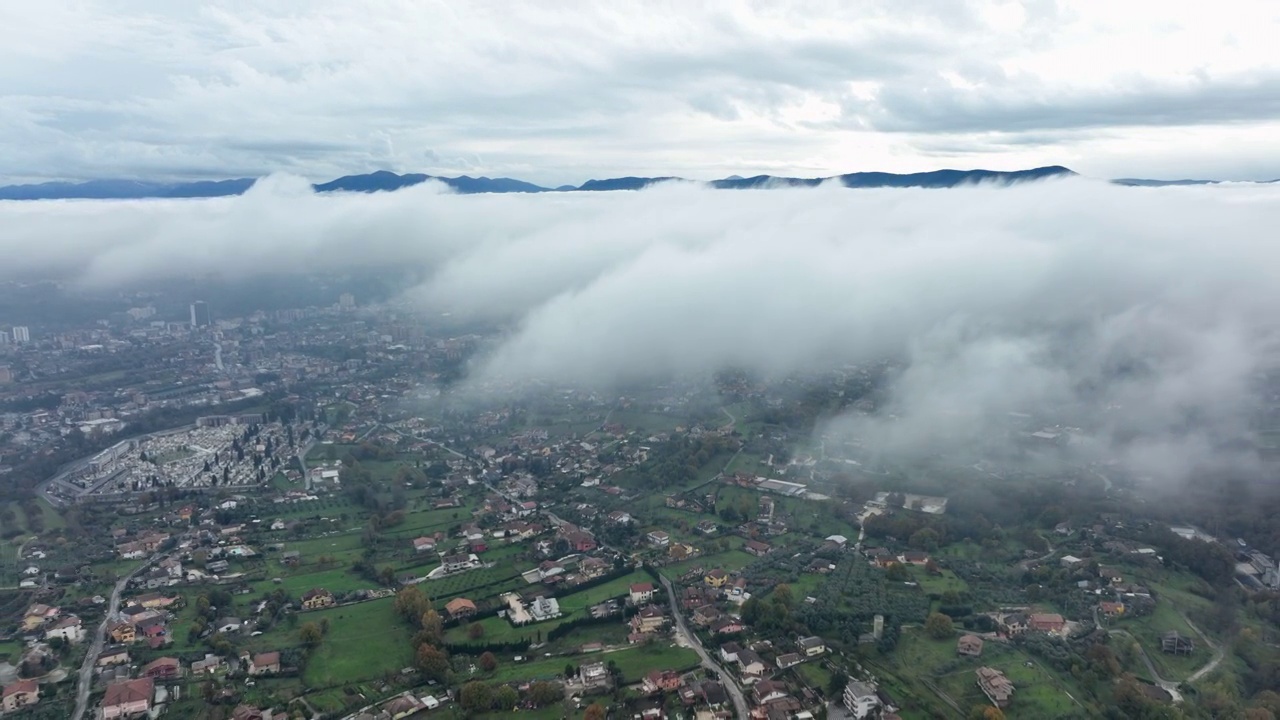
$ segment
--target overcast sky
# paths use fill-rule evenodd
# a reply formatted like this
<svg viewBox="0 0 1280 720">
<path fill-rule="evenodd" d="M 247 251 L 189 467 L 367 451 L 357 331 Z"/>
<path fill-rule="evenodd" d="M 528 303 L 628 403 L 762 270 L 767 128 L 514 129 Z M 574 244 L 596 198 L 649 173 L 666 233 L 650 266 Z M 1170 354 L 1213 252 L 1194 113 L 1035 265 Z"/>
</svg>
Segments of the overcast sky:
<svg viewBox="0 0 1280 720">
<path fill-rule="evenodd" d="M 662 2 L 438 2 L 427 0 L 74 0 L 0 3 L 0 182 L 108 177 L 211 178 L 290 172 L 315 180 L 376 169 L 516 177 L 552 185 L 623 174 L 675 174 L 696 178 L 764 173 L 814 176 L 861 170 L 916 171 L 945 167 L 1010 169 L 1059 163 L 1090 175 L 1270 179 L 1280 176 L 1280 4 L 1271 0 L 1015 2 Z"/>
</svg>

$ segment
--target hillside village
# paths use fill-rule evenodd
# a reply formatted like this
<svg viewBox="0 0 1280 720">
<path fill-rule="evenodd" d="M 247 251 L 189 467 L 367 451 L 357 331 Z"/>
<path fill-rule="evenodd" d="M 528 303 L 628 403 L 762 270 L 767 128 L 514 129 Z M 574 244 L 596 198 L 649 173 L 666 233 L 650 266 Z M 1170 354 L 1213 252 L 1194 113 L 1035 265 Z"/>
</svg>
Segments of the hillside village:
<svg viewBox="0 0 1280 720">
<path fill-rule="evenodd" d="M 76 535 L 69 526 L 22 539 L 14 561 L 24 567 L 21 590 L 5 595 L 0 671 L 4 711 L 20 718 L 68 717 L 79 700 L 97 717 L 306 718 L 500 717 L 515 709 L 540 717 L 731 718 L 778 720 L 951 717 L 1096 717 L 1117 706 L 1129 717 L 1193 713 L 1213 690 L 1213 677 L 1242 646 L 1276 636 L 1261 604 L 1223 624 L 1215 583 L 1242 583 L 1260 598 L 1274 597 L 1274 563 L 1260 551 L 1194 528 L 1168 527 L 1116 506 L 1117 491 L 1078 482 L 1018 492 L 1016 499 L 975 501 L 937 485 L 864 471 L 829 453 L 785 453 L 785 430 L 752 418 L 753 400 L 694 416 L 685 398 L 613 402 L 574 396 L 557 401 L 559 421 L 509 407 L 449 418 L 391 417 L 372 395 L 339 421 L 321 405 L 311 421 L 273 426 L 274 476 L 253 485 L 137 487 L 126 504 L 98 501 L 74 505 L 73 520 L 94 535 Z M 1014 515 L 1038 507 L 1031 521 L 994 522 L 1005 502 Z"/>
</svg>

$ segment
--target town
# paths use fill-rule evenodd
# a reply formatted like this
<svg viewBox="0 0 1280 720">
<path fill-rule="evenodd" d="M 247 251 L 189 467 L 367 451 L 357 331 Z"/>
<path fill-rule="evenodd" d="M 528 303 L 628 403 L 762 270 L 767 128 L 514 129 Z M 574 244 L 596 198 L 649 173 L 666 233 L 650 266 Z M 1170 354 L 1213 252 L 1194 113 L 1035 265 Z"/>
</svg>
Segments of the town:
<svg viewBox="0 0 1280 720">
<path fill-rule="evenodd" d="M 814 421 L 836 409 L 870 412 L 892 362 L 770 381 L 727 370 L 711 380 L 677 379 L 613 393 L 550 386 L 455 389 L 450 383 L 488 340 L 483 330 L 456 327 L 342 293 L 325 307 L 287 308 L 219 319 L 211 304 L 192 300 L 187 320 L 157 320 L 154 306 L 129 307 L 116 323 L 45 333 L 14 327 L 3 352 L 5 502 L 0 560 L 0 710 L 17 718 L 305 718 L 506 717 L 515 710 L 539 718 L 749 718 L 767 720 L 898 718 L 1275 717 L 1280 599 L 1274 535 L 1228 532 L 1221 518 L 1147 510 L 1140 479 L 1103 466 L 1030 469 L 1020 456 L 1054 457 L 1075 429 L 1053 418 L 1014 413 L 1007 420 L 1015 451 L 884 463 L 855 439 L 825 433 Z"/>
</svg>

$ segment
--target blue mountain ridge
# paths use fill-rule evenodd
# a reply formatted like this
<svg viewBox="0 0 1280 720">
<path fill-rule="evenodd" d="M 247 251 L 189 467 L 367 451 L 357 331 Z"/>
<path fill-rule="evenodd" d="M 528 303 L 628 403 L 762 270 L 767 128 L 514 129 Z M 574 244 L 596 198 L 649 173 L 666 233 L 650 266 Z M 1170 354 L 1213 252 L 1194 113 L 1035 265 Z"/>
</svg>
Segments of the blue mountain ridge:
<svg viewBox="0 0 1280 720">
<path fill-rule="evenodd" d="M 733 176 L 703 183 L 716 189 L 750 189 L 784 187 L 810 187 L 835 180 L 848 188 L 949 188 L 979 182 L 1007 185 L 1022 182 L 1075 175 L 1074 171 L 1062 166 L 1047 166 L 1019 171 L 960 170 L 948 169 L 917 173 L 858 172 L 823 178 L 802 178 L 762 175 L 747 177 Z M 567 185 L 549 188 L 517 179 L 461 176 L 447 177 L 416 173 L 402 174 L 381 170 L 370 173 L 344 176 L 313 186 L 317 192 L 370 192 L 393 191 L 435 179 L 462 194 L 639 190 L 657 183 L 683 180 L 677 177 L 625 177 L 589 180 L 578 186 Z M 242 194 L 255 183 L 254 177 L 222 180 L 169 183 L 121 179 L 104 179 L 77 183 L 61 182 L 0 186 L 0 200 L 75 199 L 207 198 Z M 1158 180 L 1122 178 L 1111 181 L 1122 186 L 1151 186 L 1213 184 L 1215 180 Z"/>
</svg>

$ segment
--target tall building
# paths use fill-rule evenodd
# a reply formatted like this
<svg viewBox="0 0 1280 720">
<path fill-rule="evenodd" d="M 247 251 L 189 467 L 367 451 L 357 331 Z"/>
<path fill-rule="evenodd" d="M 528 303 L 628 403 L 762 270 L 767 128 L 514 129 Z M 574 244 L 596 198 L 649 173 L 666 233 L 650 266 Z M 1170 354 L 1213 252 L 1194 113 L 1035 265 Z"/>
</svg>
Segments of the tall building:
<svg viewBox="0 0 1280 720">
<path fill-rule="evenodd" d="M 207 302 L 203 301 L 196 301 L 190 305 L 191 327 L 208 327 L 211 323 L 209 309 Z"/>
<path fill-rule="evenodd" d="M 14 326 L 12 332 L 12 338 L 15 343 L 25 343 L 30 341 L 29 327 L 23 326 Z"/>
<path fill-rule="evenodd" d="M 350 293 L 342 293 L 339 298 L 339 307 L 343 309 L 353 309 L 356 305 L 354 296 Z"/>
<path fill-rule="evenodd" d="M 0 345 L 7 345 L 10 341 L 10 334 L 5 331 L 0 331 Z"/>
</svg>

